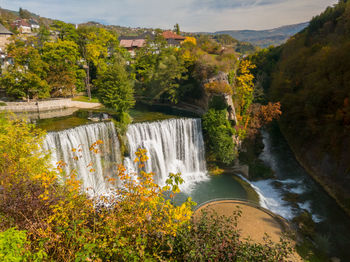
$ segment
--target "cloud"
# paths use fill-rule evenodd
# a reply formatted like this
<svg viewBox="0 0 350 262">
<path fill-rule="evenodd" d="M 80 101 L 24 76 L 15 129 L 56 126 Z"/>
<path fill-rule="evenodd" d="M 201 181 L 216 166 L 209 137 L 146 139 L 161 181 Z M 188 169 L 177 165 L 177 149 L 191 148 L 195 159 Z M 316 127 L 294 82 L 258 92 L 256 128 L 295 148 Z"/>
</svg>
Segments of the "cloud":
<svg viewBox="0 0 350 262">
<path fill-rule="evenodd" d="M 235 29 L 264 29 L 307 21 L 324 10 L 328 6 L 337 2 L 337 0 L 174 0 L 63 0 L 0 0 L 0 7 L 16 10 L 20 7 L 25 8 L 44 17 L 59 19 L 63 20 L 67 22 L 78 23 L 89 21 L 96 21 L 118 25 L 136 27 L 146 27 L 171 28 L 175 23 L 179 23 L 182 30 L 189 31 L 211 31 Z"/>
</svg>

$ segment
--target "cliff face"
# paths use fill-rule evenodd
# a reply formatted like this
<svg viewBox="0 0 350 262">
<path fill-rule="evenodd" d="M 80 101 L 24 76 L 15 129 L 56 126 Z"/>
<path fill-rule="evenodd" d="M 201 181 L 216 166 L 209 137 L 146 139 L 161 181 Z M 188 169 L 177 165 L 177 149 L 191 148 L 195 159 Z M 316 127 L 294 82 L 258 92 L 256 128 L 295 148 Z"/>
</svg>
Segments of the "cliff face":
<svg viewBox="0 0 350 262">
<path fill-rule="evenodd" d="M 336 6 L 329 8 L 322 14 L 314 18 L 304 31 L 296 35 L 281 48 L 280 57 L 271 75 L 271 84 L 269 88 L 269 95 L 273 100 L 281 102 L 283 114 L 280 123 L 281 129 L 300 162 L 309 172 L 338 202 L 350 215 L 350 1 L 340 1 Z"/>
<path fill-rule="evenodd" d="M 350 179 L 349 172 L 350 156 L 349 152 L 350 148 L 350 139 L 348 138 L 343 141 L 343 145 L 338 148 L 342 151 L 336 155 L 330 152 L 323 151 L 320 146 L 320 142 L 317 138 L 303 145 L 296 145 L 293 138 L 296 134 L 288 132 L 281 124 L 280 126 L 282 132 L 295 155 L 298 161 L 304 168 L 325 190 L 329 195 L 333 197 L 342 208 L 350 215 Z"/>
</svg>

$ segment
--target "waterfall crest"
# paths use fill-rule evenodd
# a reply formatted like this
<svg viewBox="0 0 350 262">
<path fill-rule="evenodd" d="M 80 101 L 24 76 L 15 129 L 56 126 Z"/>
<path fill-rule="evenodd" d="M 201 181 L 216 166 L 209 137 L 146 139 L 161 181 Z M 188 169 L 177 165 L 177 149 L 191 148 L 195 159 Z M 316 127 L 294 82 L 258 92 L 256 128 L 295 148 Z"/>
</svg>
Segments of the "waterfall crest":
<svg viewBox="0 0 350 262">
<path fill-rule="evenodd" d="M 126 135 L 128 140 L 131 157 L 140 148 L 146 149 L 149 159 L 146 165 L 146 172 L 155 172 L 155 181 L 160 185 L 164 185 L 169 173 L 176 173 L 180 172 L 185 182 L 181 190 L 186 190 L 192 183 L 207 179 L 206 171 L 205 152 L 204 144 L 200 119 L 171 119 L 162 121 L 147 123 L 142 123 L 134 124 L 129 126 Z M 134 157 L 124 159 L 124 164 L 130 171 L 135 172 L 136 168 L 136 164 L 132 161 Z"/>
<path fill-rule="evenodd" d="M 101 122 L 82 126 L 57 132 L 49 132 L 46 137 L 43 144 L 44 150 L 51 150 L 51 158 L 53 166 L 56 166 L 56 163 L 61 160 L 67 164 L 65 168 L 66 173 L 69 174 L 75 168 L 79 180 L 82 181 L 84 189 L 87 189 L 90 194 L 107 194 L 109 186 L 105 180 L 105 176 L 113 174 L 113 170 L 116 163 L 121 163 L 120 146 L 113 122 Z M 98 140 L 102 140 L 103 144 L 98 146 L 101 152 L 97 153 L 97 154 L 89 150 L 89 147 Z M 78 157 L 78 159 L 73 159 L 74 155 Z"/>
</svg>

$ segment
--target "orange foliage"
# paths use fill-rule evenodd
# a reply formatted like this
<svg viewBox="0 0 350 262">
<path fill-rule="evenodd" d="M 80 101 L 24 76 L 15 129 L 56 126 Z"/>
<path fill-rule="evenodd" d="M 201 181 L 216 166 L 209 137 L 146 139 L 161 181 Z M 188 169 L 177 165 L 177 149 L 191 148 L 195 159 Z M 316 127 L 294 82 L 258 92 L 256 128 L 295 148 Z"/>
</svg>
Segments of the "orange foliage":
<svg viewBox="0 0 350 262">
<path fill-rule="evenodd" d="M 271 122 L 275 119 L 278 119 L 282 113 L 281 109 L 281 105 L 280 102 L 273 103 L 269 102 L 267 105 L 263 105 L 257 104 L 252 105 L 250 109 L 252 116 L 250 120 L 250 124 L 246 123 L 249 128 L 249 134 L 252 135 L 256 134 L 259 128 Z"/>
</svg>

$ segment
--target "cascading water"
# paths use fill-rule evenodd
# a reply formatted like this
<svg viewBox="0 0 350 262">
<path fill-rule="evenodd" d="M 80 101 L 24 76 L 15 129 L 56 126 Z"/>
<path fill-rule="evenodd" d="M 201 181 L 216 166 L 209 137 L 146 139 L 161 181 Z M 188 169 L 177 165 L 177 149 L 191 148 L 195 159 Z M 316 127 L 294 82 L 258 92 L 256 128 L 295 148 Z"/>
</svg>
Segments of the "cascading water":
<svg viewBox="0 0 350 262">
<path fill-rule="evenodd" d="M 113 169 L 116 163 L 121 163 L 119 139 L 118 139 L 113 122 L 102 122 L 100 123 L 86 125 L 58 132 L 49 132 L 47 135 L 43 145 L 44 150 L 51 150 L 52 163 L 55 167 L 57 162 L 61 160 L 66 163 L 65 170 L 68 175 L 73 169 L 75 169 L 79 180 L 81 180 L 85 189 L 87 189 L 90 194 L 107 194 L 109 186 L 104 177 L 113 174 Z M 90 146 L 98 140 L 102 140 L 103 144 L 99 146 L 100 152 L 96 153 L 90 150 Z M 76 160 L 73 156 L 77 156 Z"/>
<path fill-rule="evenodd" d="M 127 138 L 131 155 L 140 148 L 146 149 L 148 153 L 149 159 L 146 165 L 146 172 L 155 172 L 155 181 L 160 185 L 164 185 L 169 173 L 176 173 L 180 172 L 185 182 L 182 187 L 183 190 L 187 190 L 192 183 L 207 179 L 206 171 L 205 152 L 200 119 L 173 119 L 149 123 L 141 123 L 130 125 L 127 131 Z M 137 164 L 133 163 L 133 157 L 125 159 L 125 165 L 130 171 L 135 172 Z"/>
</svg>

